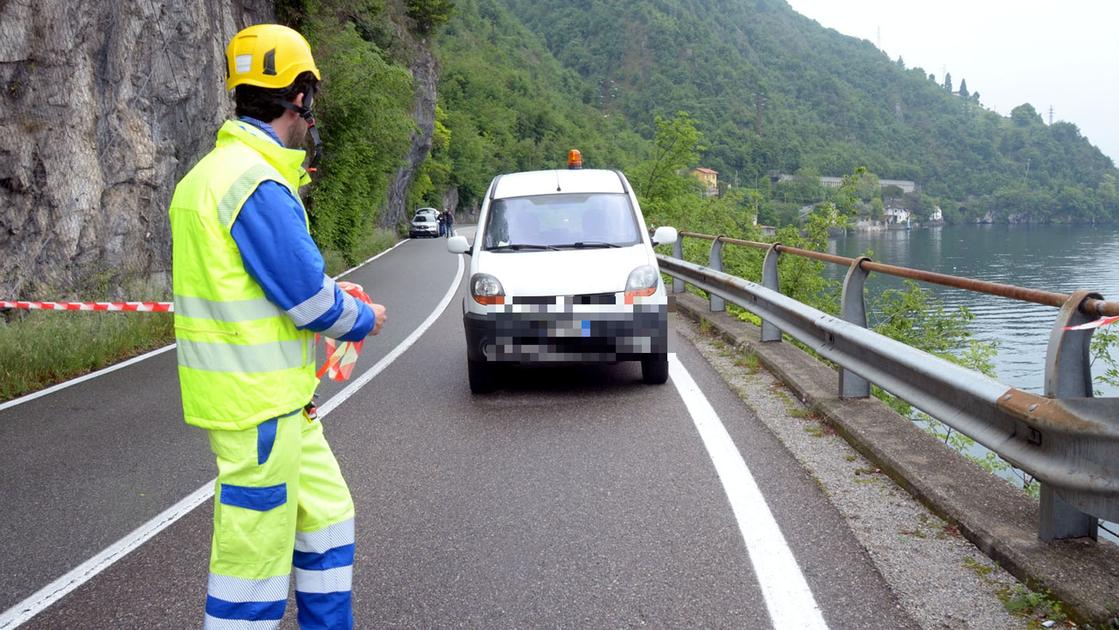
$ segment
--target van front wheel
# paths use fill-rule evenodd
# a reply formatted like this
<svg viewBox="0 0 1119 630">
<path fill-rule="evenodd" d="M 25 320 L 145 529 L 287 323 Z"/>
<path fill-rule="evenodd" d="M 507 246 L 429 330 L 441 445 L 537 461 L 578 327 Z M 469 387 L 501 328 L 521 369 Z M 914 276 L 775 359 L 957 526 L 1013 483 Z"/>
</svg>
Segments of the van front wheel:
<svg viewBox="0 0 1119 630">
<path fill-rule="evenodd" d="M 468 377 L 470 389 L 473 394 L 484 394 L 492 392 L 495 388 L 494 368 L 483 361 L 474 361 L 468 359 Z"/>
<path fill-rule="evenodd" d="M 663 384 L 668 380 L 669 370 L 667 354 L 655 355 L 641 361 L 642 375 L 642 379 L 644 383 L 658 385 Z"/>
</svg>

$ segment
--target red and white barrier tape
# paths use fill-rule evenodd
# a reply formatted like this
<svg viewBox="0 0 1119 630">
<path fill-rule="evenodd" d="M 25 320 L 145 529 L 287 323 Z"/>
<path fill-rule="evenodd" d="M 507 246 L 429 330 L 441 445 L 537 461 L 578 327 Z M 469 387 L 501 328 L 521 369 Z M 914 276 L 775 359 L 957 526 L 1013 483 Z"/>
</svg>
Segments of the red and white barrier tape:
<svg viewBox="0 0 1119 630">
<path fill-rule="evenodd" d="M 0 309 L 44 310 L 83 311 L 140 312 L 173 312 L 173 302 L 57 302 L 35 301 L 6 301 L 0 300 Z"/>
<path fill-rule="evenodd" d="M 60 302 L 38 301 L 10 301 L 0 300 L 0 309 L 75 311 L 133 312 L 174 312 L 173 302 Z M 317 377 L 322 378 L 325 374 L 330 380 L 341 381 L 349 379 L 362 349 L 363 342 L 338 342 L 334 339 L 324 338 L 327 359 L 317 372 Z M 371 298 L 365 293 L 360 285 L 343 281 L 338 283 L 339 287 L 354 297 L 368 304 L 372 304 Z"/>
<path fill-rule="evenodd" d="M 324 338 L 327 359 L 317 372 L 317 377 L 321 379 L 325 373 L 330 380 L 339 381 L 344 381 L 350 378 L 363 346 L 364 341 L 350 342 L 338 342 L 334 339 Z M 363 290 L 362 286 L 349 282 L 341 281 L 337 283 L 341 289 L 357 299 L 367 304 L 372 304 L 372 299 Z M 316 334 L 316 339 L 320 338 Z"/>
<path fill-rule="evenodd" d="M 1086 330 L 1098 328 L 1112 324 L 1119 321 L 1119 316 L 1113 316 L 1109 317 L 1105 317 L 1083 324 L 1075 326 L 1068 326 L 1063 329 L 1067 331 Z"/>
</svg>

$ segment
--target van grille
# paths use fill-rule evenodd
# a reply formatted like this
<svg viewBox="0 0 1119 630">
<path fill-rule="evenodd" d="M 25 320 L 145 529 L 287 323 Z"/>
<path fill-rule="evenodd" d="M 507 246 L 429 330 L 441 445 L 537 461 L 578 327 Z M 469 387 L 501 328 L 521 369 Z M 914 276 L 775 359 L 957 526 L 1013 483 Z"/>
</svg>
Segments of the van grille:
<svg viewBox="0 0 1119 630">
<path fill-rule="evenodd" d="M 564 297 L 563 303 L 577 305 L 613 305 L 617 303 L 616 294 L 612 292 L 607 293 L 581 294 Z M 537 305 L 553 305 L 557 303 L 557 296 L 512 296 L 512 304 Z"/>
</svg>

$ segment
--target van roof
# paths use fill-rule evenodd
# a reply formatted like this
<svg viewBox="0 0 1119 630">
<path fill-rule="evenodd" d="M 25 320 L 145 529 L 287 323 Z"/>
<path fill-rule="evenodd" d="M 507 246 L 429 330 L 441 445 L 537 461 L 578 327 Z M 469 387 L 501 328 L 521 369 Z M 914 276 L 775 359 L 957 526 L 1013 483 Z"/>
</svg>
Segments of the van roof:
<svg viewBox="0 0 1119 630">
<path fill-rule="evenodd" d="M 572 170 L 553 170 L 521 172 L 502 175 L 497 178 L 493 195 L 494 199 L 539 195 L 571 193 L 626 193 L 621 174 L 610 170 L 586 169 L 574 169 Z"/>
</svg>

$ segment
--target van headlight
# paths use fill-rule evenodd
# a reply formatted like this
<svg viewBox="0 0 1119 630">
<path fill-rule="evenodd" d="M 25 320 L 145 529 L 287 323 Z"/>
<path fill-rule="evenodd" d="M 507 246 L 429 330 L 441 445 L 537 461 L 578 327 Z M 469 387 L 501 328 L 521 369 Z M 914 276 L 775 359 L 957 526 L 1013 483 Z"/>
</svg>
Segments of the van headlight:
<svg viewBox="0 0 1119 630">
<path fill-rule="evenodd" d="M 650 265 L 644 265 L 638 267 L 631 271 L 626 283 L 625 294 L 625 304 L 633 304 L 636 297 L 645 297 L 652 296 L 657 290 L 659 279 L 659 275 L 657 269 Z"/>
<path fill-rule="evenodd" d="M 470 286 L 471 297 L 478 303 L 484 305 L 497 305 L 504 304 L 504 290 L 499 280 L 495 277 L 489 274 L 481 273 L 476 273 L 471 277 Z"/>
</svg>

